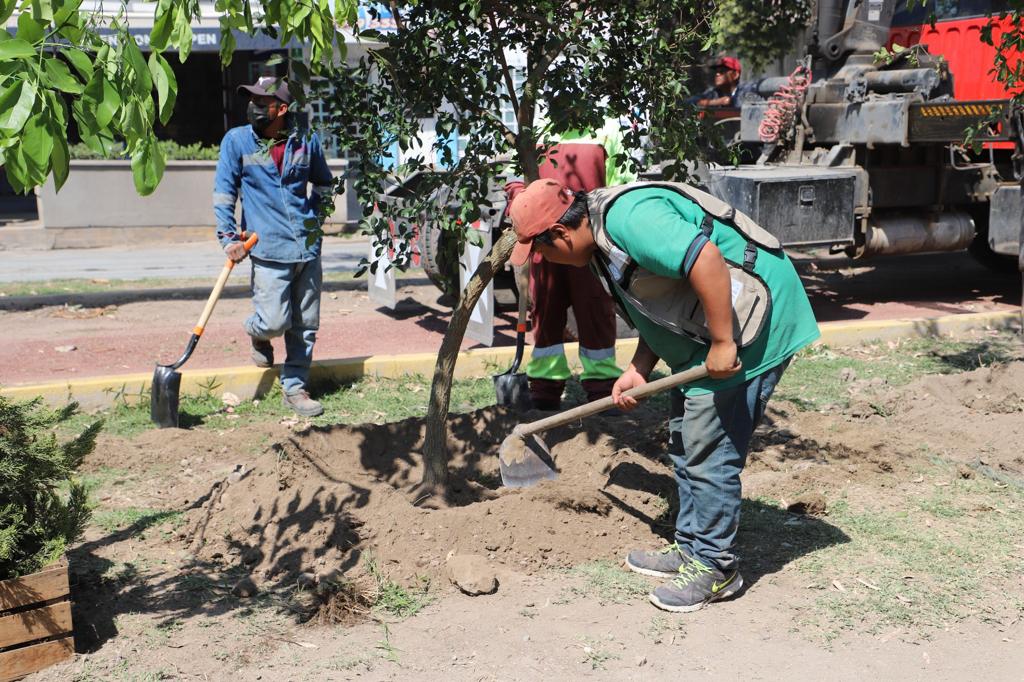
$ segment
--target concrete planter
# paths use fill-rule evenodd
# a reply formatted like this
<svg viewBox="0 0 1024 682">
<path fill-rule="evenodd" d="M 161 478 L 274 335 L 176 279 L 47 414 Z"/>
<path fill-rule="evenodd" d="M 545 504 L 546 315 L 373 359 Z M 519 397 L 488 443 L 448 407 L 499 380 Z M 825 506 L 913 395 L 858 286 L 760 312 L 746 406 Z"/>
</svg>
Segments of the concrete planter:
<svg viewBox="0 0 1024 682">
<path fill-rule="evenodd" d="M 152 195 L 141 198 L 135 189 L 129 160 L 73 160 L 68 179 L 58 195 L 50 178 L 37 192 L 39 216 L 43 228 L 60 233 L 55 247 L 90 246 L 146 241 L 181 241 L 212 236 L 215 223 L 211 199 L 216 161 L 168 161 L 162 181 Z M 339 232 L 358 223 L 360 212 L 350 185 L 337 200 L 336 209 L 328 224 L 327 232 Z M 346 164 L 345 160 L 333 160 L 328 162 L 335 177 L 343 172 Z"/>
</svg>

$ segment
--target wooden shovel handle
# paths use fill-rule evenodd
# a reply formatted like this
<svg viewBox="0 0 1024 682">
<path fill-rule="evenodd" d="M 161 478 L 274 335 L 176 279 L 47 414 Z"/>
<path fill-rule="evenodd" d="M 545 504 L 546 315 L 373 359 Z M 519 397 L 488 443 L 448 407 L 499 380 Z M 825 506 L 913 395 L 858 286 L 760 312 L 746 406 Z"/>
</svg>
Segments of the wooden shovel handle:
<svg viewBox="0 0 1024 682">
<path fill-rule="evenodd" d="M 193 334 L 197 336 L 201 336 L 228 279 L 236 262 L 228 258 L 219 276 L 196 325 L 193 330 Z M 258 235 L 253 233 L 245 239 L 243 246 L 248 254 L 258 241 Z"/>
<path fill-rule="evenodd" d="M 549 417 L 515 427 L 514 433 L 524 436 L 546 431 L 601 412 L 614 407 L 613 397 L 609 396 L 604 398 L 582 405 Z M 624 392 L 623 395 L 635 398 L 644 398 L 671 388 L 696 381 L 707 377 L 708 373 L 705 364 L 662 378 Z"/>
</svg>

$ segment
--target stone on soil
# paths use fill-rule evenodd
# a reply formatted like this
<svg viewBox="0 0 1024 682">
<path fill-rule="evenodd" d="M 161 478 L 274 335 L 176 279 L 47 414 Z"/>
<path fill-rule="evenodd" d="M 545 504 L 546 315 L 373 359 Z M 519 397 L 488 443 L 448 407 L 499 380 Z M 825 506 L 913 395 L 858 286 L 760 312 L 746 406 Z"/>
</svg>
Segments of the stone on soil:
<svg viewBox="0 0 1024 682">
<path fill-rule="evenodd" d="M 798 497 L 791 503 L 787 507 L 787 511 L 796 514 L 812 516 L 821 516 L 827 513 L 827 503 L 823 495 L 819 493 L 808 493 Z"/>
<path fill-rule="evenodd" d="M 250 598 L 254 596 L 258 593 L 258 588 L 252 579 L 246 576 L 237 582 L 232 589 L 232 594 L 240 598 Z"/>
<path fill-rule="evenodd" d="M 498 587 L 498 580 L 494 570 L 483 556 L 477 555 L 450 555 L 446 564 L 446 570 L 449 580 L 467 595 L 474 596 L 490 594 L 494 593 Z"/>
</svg>

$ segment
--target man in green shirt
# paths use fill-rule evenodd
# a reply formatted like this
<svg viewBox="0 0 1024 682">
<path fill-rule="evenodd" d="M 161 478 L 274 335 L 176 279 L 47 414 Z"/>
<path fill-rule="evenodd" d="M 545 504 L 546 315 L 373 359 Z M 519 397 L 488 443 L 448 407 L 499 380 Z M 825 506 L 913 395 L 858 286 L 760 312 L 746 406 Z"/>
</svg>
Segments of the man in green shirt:
<svg viewBox="0 0 1024 682">
<path fill-rule="evenodd" d="M 523 262 L 534 251 L 550 262 L 596 266 L 641 338 L 632 362 L 615 384 L 612 395 L 620 409 L 633 410 L 637 401 L 622 395 L 625 390 L 644 384 L 660 358 L 676 373 L 705 362 L 710 378 L 672 391 L 669 449 L 680 496 L 674 543 L 659 550 L 630 552 L 625 565 L 641 574 L 671 579 L 651 592 L 651 601 L 660 608 L 678 612 L 695 611 L 710 602 L 736 594 L 743 587 L 734 546 L 739 519 L 741 495 L 740 477 L 753 431 L 762 418 L 768 400 L 793 355 L 820 336 L 812 310 L 794 267 L 781 249 L 767 249 L 751 241 L 732 224 L 715 219 L 698 203 L 672 183 L 633 183 L 603 195 L 572 193 L 556 181 L 540 180 L 530 184 L 511 204 L 510 215 L 519 240 L 510 259 L 513 264 Z M 619 271 L 623 263 L 648 275 L 687 282 L 701 303 L 707 339 L 694 339 L 645 314 L 640 297 L 631 301 L 619 286 L 629 286 L 629 275 Z M 760 333 L 742 348 L 737 348 L 733 304 L 737 287 L 727 264 L 742 265 L 766 286 L 771 302 Z M 598 226 L 610 240 L 613 252 L 598 244 Z"/>
</svg>

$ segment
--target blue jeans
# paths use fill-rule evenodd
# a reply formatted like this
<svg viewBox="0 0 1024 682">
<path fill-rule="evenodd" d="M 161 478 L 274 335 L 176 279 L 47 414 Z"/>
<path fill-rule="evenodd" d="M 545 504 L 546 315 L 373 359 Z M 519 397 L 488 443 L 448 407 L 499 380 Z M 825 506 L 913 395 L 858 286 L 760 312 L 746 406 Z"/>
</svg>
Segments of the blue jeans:
<svg viewBox="0 0 1024 682">
<path fill-rule="evenodd" d="M 763 417 L 768 400 L 789 363 L 789 359 L 741 385 L 709 394 L 688 396 L 677 390 L 672 390 L 669 455 L 673 463 L 680 504 L 676 522 L 675 541 L 693 556 L 710 566 L 725 571 L 734 569 L 739 561 L 733 551 L 740 516 L 741 494 L 740 478 L 753 432 Z"/>
<path fill-rule="evenodd" d="M 251 281 L 254 313 L 243 323 L 247 333 L 255 339 L 266 340 L 283 335 L 285 339 L 286 358 L 281 368 L 281 382 L 285 394 L 293 394 L 306 388 L 316 336 L 319 326 L 322 273 L 321 258 L 297 263 L 282 263 L 252 258 Z"/>
</svg>

